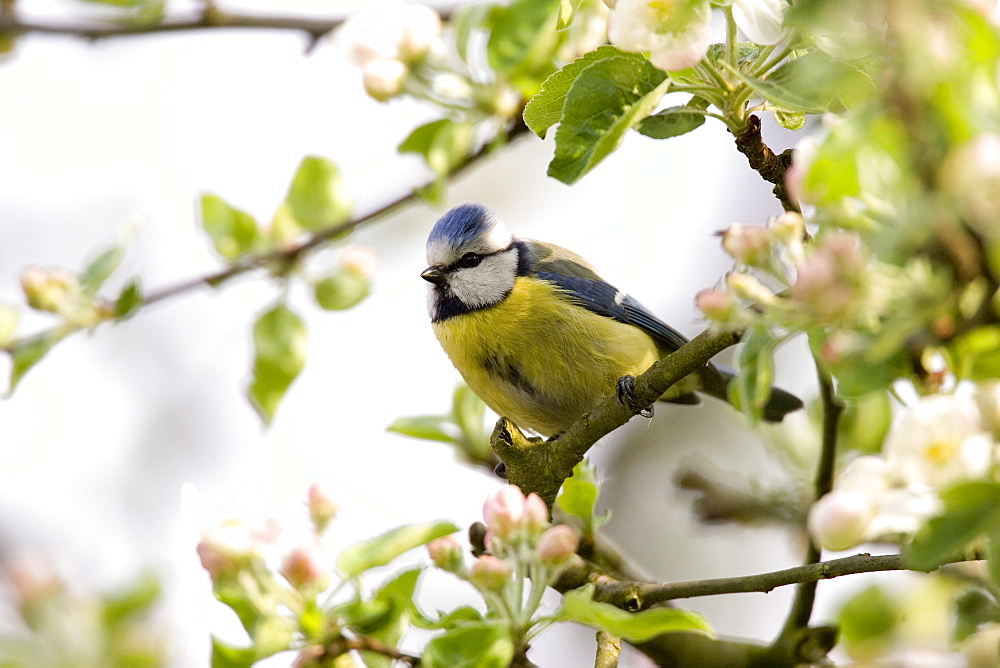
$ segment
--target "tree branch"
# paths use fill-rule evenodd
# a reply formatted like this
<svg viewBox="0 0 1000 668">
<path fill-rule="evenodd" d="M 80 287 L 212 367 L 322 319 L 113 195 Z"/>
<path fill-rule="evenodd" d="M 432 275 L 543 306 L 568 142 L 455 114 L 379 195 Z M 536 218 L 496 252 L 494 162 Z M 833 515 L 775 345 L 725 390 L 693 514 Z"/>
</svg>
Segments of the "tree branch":
<svg viewBox="0 0 1000 668">
<path fill-rule="evenodd" d="M 525 437 L 515 425 L 505 418 L 499 419 L 491 437 L 491 447 L 504 465 L 508 481 L 520 487 L 524 493 L 535 492 L 551 507 L 561 484 L 571 474 L 574 467 L 597 440 L 627 422 L 638 412 L 622 404 L 613 392 L 605 401 L 590 413 L 584 415 L 565 432 L 551 440 Z M 653 364 L 648 370 L 635 379 L 635 406 L 652 406 L 669 387 L 706 364 L 713 356 L 738 342 L 740 336 L 739 332 L 726 331 L 719 333 L 707 331 L 697 336 L 679 349 Z"/>
<path fill-rule="evenodd" d="M 821 453 L 817 466 L 814 485 L 814 502 L 832 490 L 837 450 L 839 420 L 843 410 L 843 405 L 835 395 L 832 378 L 817 362 L 817 370 L 823 416 Z M 776 643 L 780 643 L 796 630 L 807 626 L 812 612 L 816 589 L 816 581 L 809 581 L 799 585 L 783 629 Z M 823 552 L 810 538 L 805 561 L 807 566 L 819 563 Z"/>
<path fill-rule="evenodd" d="M 789 149 L 777 155 L 763 142 L 761 131 L 761 121 L 756 115 L 749 115 L 746 131 L 736 136 L 735 140 L 738 150 L 746 156 L 751 167 L 763 178 L 775 186 L 772 191 L 783 207 L 785 211 L 800 212 L 797 202 L 792 201 L 786 187 L 785 178 L 786 172 L 792 161 L 793 151 Z"/>
<path fill-rule="evenodd" d="M 216 287 L 236 276 L 278 264 L 291 266 L 313 250 L 358 228 L 374 222 L 419 199 L 417 187 L 375 210 L 344 223 L 323 229 L 310 235 L 298 243 L 264 253 L 252 254 L 239 258 L 223 269 L 201 276 L 182 280 L 174 284 L 150 291 L 143 295 L 141 307 L 145 307 L 183 294 L 204 286 Z M 10 353 L 18 346 L 29 346 L 42 341 L 58 332 L 62 337 L 77 330 L 66 331 L 64 323 L 27 337 L 13 341 L 0 348 L 0 350 Z M 451 171 L 449 178 L 457 177 L 492 154 L 497 142 L 491 142 L 469 156 Z M 512 124 L 503 135 L 504 144 L 527 134 L 528 130 L 518 116 L 518 122 Z M 113 313 L 113 303 L 105 304 L 107 313 Z M 105 321 L 113 319 L 109 316 Z"/>
</svg>

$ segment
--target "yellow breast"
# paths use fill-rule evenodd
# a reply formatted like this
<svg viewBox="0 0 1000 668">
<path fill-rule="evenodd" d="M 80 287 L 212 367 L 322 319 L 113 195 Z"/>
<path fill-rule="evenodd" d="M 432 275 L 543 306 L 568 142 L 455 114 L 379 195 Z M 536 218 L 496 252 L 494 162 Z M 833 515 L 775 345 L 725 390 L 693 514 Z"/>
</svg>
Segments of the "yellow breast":
<svg viewBox="0 0 1000 668">
<path fill-rule="evenodd" d="M 614 391 L 617 379 L 626 374 L 639 375 L 660 357 L 654 340 L 639 328 L 612 320 L 560 299 L 551 283 L 527 277 L 518 277 L 510 295 L 499 304 L 434 323 L 434 331 L 442 346 L 473 391 L 495 412 L 512 420 L 519 426 L 548 436 L 565 430 L 584 413 L 592 409 Z"/>
</svg>

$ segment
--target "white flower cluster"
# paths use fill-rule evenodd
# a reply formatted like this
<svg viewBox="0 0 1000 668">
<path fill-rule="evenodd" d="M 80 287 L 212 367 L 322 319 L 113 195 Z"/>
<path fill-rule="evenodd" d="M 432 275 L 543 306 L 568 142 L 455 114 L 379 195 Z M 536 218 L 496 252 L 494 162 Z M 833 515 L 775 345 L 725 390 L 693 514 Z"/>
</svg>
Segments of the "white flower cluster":
<svg viewBox="0 0 1000 668">
<path fill-rule="evenodd" d="M 444 52 L 440 17 L 435 10 L 425 5 L 390 2 L 378 4 L 351 16 L 338 31 L 337 39 L 350 61 L 361 68 L 365 90 L 373 98 L 383 102 L 399 94 L 412 67 L 431 54 Z"/>
<path fill-rule="evenodd" d="M 922 397 L 902 412 L 884 442 L 882 456 L 862 456 L 850 463 L 839 476 L 834 489 L 812 506 L 809 519 L 810 532 L 817 543 L 830 550 L 845 550 L 863 542 L 914 534 L 926 520 L 940 510 L 939 490 L 955 483 L 989 478 L 1000 462 L 1000 447 L 997 442 L 996 431 L 1000 414 L 1000 384 L 976 388 L 975 392 L 958 391 Z"/>
<path fill-rule="evenodd" d="M 609 3 L 612 9 L 608 18 L 608 38 L 611 43 L 625 51 L 648 52 L 653 66 L 668 71 L 674 71 L 694 65 L 706 55 L 711 39 L 711 2 L 707 0 L 619 0 Z M 761 44 L 773 44 L 781 39 L 784 13 L 788 6 L 785 0 L 735 0 L 732 5 L 733 18 L 739 28 L 749 40 Z"/>
</svg>

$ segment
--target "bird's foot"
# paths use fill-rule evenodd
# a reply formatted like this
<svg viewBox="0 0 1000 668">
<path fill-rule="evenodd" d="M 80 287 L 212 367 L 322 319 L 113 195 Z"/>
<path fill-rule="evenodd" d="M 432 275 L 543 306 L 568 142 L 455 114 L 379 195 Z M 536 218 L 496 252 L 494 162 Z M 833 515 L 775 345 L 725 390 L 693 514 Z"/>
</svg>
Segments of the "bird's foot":
<svg viewBox="0 0 1000 668">
<path fill-rule="evenodd" d="M 635 396 L 635 378 L 630 375 L 625 375 L 618 379 L 616 386 L 616 392 L 619 402 L 634 412 L 646 418 L 652 418 L 654 411 L 653 406 L 638 406 Z"/>
</svg>

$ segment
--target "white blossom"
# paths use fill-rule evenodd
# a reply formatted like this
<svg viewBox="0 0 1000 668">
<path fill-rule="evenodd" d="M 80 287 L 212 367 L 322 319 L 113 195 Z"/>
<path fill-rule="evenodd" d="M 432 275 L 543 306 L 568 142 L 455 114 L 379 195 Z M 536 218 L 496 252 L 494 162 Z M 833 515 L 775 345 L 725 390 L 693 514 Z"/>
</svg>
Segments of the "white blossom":
<svg viewBox="0 0 1000 668">
<path fill-rule="evenodd" d="M 436 11 L 427 6 L 400 2 L 386 2 L 372 5 L 348 18 L 337 33 L 336 40 L 351 62 L 361 67 L 370 61 L 378 59 L 396 59 L 407 62 L 421 58 L 429 52 L 443 50 L 440 18 Z"/>
<path fill-rule="evenodd" d="M 972 398 L 953 394 L 937 394 L 922 398 L 915 404 L 904 411 L 886 439 L 883 450 L 892 473 L 903 485 L 936 488 L 953 483 L 984 476 L 992 465 L 994 444 L 991 436 L 983 430 L 979 409 Z"/>
<path fill-rule="evenodd" d="M 735 0 L 733 7 L 733 16 L 739 29 L 745 34 L 750 41 L 760 44 L 773 44 L 778 42 L 783 36 L 782 25 L 785 11 L 789 6 L 786 0 Z"/>
<path fill-rule="evenodd" d="M 707 0 L 618 0 L 608 17 L 608 37 L 610 42 L 623 50 L 637 52 L 649 52 L 652 64 L 658 68 L 667 71 L 674 71 L 694 65 L 705 56 L 711 37 L 710 25 L 711 9 Z"/>
<path fill-rule="evenodd" d="M 367 94 L 378 101 L 385 101 L 400 93 L 405 78 L 408 72 L 408 68 L 401 60 L 381 58 L 366 62 L 362 67 L 363 85 Z"/>
</svg>

